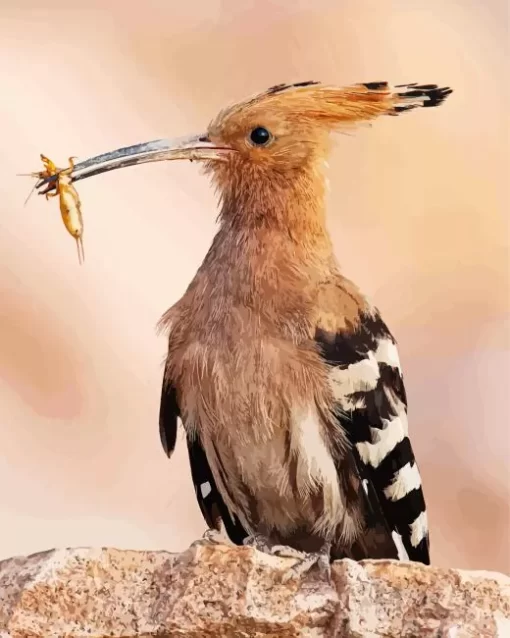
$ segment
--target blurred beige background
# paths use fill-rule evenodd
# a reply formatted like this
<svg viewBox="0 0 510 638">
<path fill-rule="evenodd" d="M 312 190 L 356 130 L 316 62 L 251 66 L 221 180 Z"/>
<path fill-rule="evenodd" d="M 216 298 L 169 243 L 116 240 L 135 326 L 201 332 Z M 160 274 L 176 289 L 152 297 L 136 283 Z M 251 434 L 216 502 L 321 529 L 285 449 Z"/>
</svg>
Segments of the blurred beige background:
<svg viewBox="0 0 510 638">
<path fill-rule="evenodd" d="M 61 224 L 57 202 L 35 197 L 22 207 L 33 181 L 14 174 L 38 169 L 40 151 L 62 165 L 70 154 L 85 157 L 138 141 L 202 131 L 219 107 L 279 82 L 315 79 L 338 83 L 379 80 L 450 84 L 456 91 L 442 108 L 381 121 L 351 137 L 341 135 L 330 163 L 330 225 L 343 267 L 378 304 L 399 341 L 407 382 L 413 438 L 426 484 L 432 527 L 433 559 L 437 564 L 510 571 L 510 489 L 508 187 L 508 26 L 506 1 L 448 0 L 309 0 L 145 0 L 142 4 L 99 0 L 76 2 L 0 0 L 0 176 L 0 558 L 60 546 L 87 545 L 181 550 L 205 530 L 193 493 L 183 439 L 170 463 L 160 447 L 157 420 L 165 341 L 154 333 L 158 318 L 183 292 L 213 238 L 216 214 L 214 194 L 195 164 L 159 164 L 111 173 L 79 184 L 86 224 L 84 267 L 78 265 L 75 246 Z"/>
</svg>

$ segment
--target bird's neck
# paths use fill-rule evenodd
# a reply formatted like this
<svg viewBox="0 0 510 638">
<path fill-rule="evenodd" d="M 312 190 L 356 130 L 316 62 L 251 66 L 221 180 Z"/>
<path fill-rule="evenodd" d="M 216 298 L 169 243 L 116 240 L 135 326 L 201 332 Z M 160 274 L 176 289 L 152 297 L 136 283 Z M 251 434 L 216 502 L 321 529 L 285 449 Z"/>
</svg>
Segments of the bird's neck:
<svg viewBox="0 0 510 638">
<path fill-rule="evenodd" d="M 301 294 L 304 289 L 315 286 L 336 270 L 336 260 L 333 254 L 332 244 L 325 225 L 325 188 L 323 176 L 316 172 L 306 172 L 295 176 L 294 180 L 280 176 L 271 181 L 260 179 L 254 184 L 251 180 L 252 189 L 242 187 L 242 182 L 223 192 L 223 205 L 220 216 L 220 228 L 197 277 L 207 277 L 218 294 L 239 296 L 242 292 L 250 297 L 259 294 L 266 300 L 271 296 L 278 297 L 282 291 L 292 289 Z"/>
<path fill-rule="evenodd" d="M 313 315 L 317 306 L 317 295 L 323 283 L 330 281 L 338 274 L 337 264 L 325 225 L 325 188 L 323 176 L 317 174 L 312 176 L 298 176 L 296 180 L 259 181 L 257 191 L 246 192 L 241 186 L 223 192 L 223 205 L 220 217 L 220 227 L 206 256 L 183 298 L 165 314 L 161 321 L 160 326 L 185 326 L 184 330 L 191 330 L 202 335 L 205 340 L 213 338 L 215 334 L 224 334 L 227 325 L 248 313 L 250 317 L 273 317 L 273 324 L 295 335 L 309 329 L 305 318 Z"/>
<path fill-rule="evenodd" d="M 327 235 L 325 224 L 325 180 L 321 166 L 315 163 L 300 169 L 285 173 L 268 173 L 264 170 L 253 166 L 222 185 L 221 209 L 219 218 L 223 229 L 233 235 L 241 236 L 264 230 L 274 234 L 281 234 L 298 243 L 323 243 Z"/>
</svg>

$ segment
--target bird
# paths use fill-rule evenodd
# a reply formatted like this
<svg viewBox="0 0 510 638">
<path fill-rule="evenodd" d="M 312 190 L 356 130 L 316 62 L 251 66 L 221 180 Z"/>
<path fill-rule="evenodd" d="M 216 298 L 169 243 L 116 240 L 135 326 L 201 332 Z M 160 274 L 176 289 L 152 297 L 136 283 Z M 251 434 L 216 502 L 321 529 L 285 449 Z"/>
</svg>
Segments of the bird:
<svg viewBox="0 0 510 638">
<path fill-rule="evenodd" d="M 409 436 L 406 393 L 397 343 L 378 310 L 354 283 L 342 273 L 326 224 L 326 186 L 325 163 L 331 151 L 332 133 L 349 131 L 383 116 L 400 116 L 418 108 L 439 107 L 452 92 L 451 87 L 417 83 L 393 85 L 380 81 L 334 87 L 315 80 L 275 86 L 221 110 L 204 133 L 174 140 L 157 140 L 120 149 L 75 165 L 74 180 L 145 162 L 185 159 L 200 161 L 217 192 L 219 203 L 218 228 L 210 247 L 184 294 L 163 315 L 157 327 L 167 335 L 168 347 L 160 400 L 159 425 L 161 445 L 169 458 L 176 448 L 179 423 L 183 426 L 197 502 L 208 528 L 200 542 L 219 542 L 222 537 L 235 545 L 247 545 L 268 553 L 295 558 L 292 575 L 304 574 L 316 565 L 327 574 L 334 559 L 401 559 L 430 564 L 430 534 L 421 476 Z"/>
</svg>

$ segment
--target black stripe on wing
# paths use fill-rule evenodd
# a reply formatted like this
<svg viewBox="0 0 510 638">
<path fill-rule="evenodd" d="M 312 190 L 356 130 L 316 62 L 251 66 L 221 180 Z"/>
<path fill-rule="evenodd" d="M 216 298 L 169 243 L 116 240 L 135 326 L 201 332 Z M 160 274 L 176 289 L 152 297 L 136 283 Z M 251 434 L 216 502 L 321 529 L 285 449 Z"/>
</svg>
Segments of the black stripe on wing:
<svg viewBox="0 0 510 638">
<path fill-rule="evenodd" d="M 210 529 L 220 529 L 220 518 L 229 537 L 234 544 L 241 544 L 247 534 L 236 517 L 232 518 L 216 486 L 207 458 L 200 442 L 197 437 L 193 438 L 187 437 L 187 444 L 192 477 L 197 501 L 203 516 Z M 177 420 L 180 416 L 180 410 L 178 405 L 176 389 L 170 384 L 164 382 L 161 395 L 159 419 L 159 428 L 161 443 L 166 454 L 170 458 L 175 448 L 177 436 Z"/>
<path fill-rule="evenodd" d="M 161 443 L 166 455 L 170 458 L 175 448 L 177 436 L 177 420 L 180 415 L 175 388 L 163 381 L 160 403 L 159 422 L 159 430 Z"/>
<path fill-rule="evenodd" d="M 210 528 L 221 530 L 220 519 L 223 523 L 226 532 L 231 541 L 238 545 L 242 545 L 243 541 L 248 535 L 235 515 L 231 515 L 216 485 L 205 453 L 198 437 L 188 438 L 188 450 L 192 476 L 197 500 L 203 516 Z"/>
</svg>

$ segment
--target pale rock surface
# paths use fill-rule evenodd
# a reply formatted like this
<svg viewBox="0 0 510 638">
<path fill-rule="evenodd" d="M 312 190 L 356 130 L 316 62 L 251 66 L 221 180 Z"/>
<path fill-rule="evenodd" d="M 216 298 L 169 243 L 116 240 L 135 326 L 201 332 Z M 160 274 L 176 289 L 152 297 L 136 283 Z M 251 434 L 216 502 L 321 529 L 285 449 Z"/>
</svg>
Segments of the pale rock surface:
<svg viewBox="0 0 510 638">
<path fill-rule="evenodd" d="M 333 566 L 333 587 L 316 579 L 314 570 L 305 578 L 281 583 L 281 576 L 295 561 L 266 555 L 251 548 L 197 544 L 181 554 L 84 548 L 55 550 L 0 562 L 0 638 L 147 638 L 151 636 L 201 638 L 298 637 L 327 638 L 510 638 L 510 578 L 501 574 L 444 569 L 391 561 L 338 561 Z"/>
</svg>

